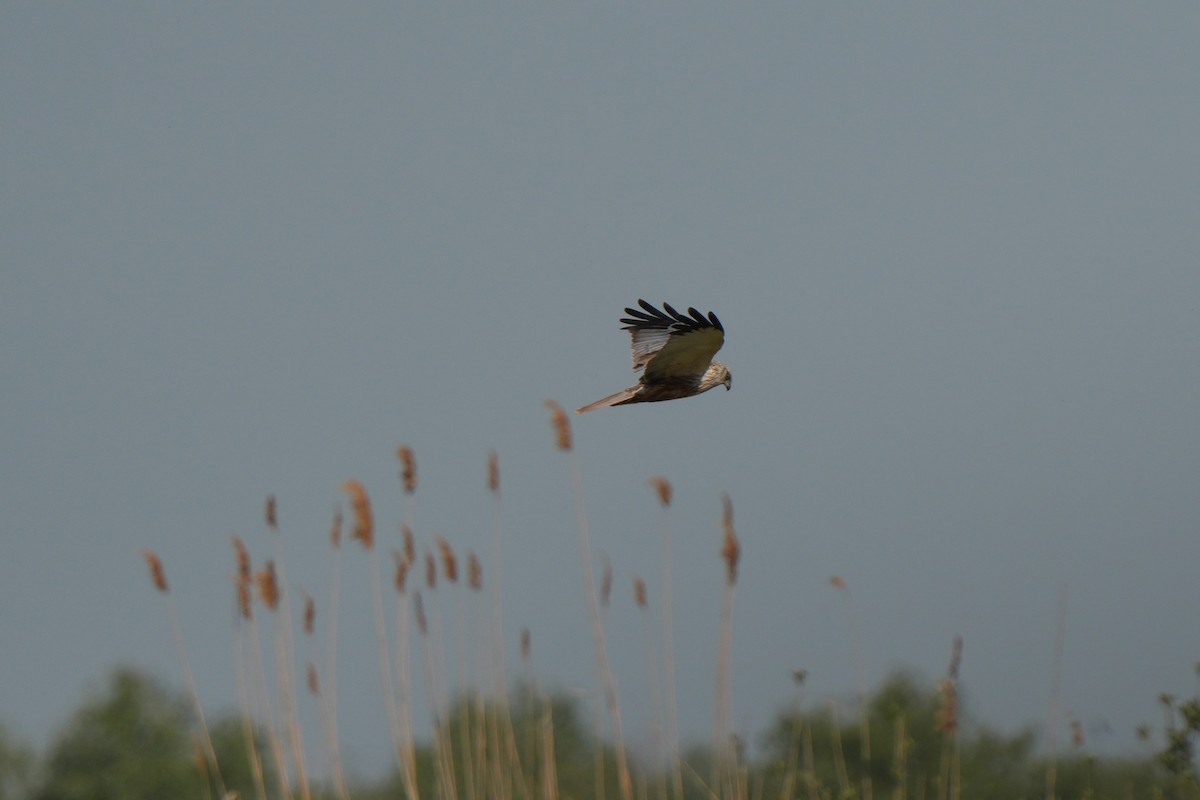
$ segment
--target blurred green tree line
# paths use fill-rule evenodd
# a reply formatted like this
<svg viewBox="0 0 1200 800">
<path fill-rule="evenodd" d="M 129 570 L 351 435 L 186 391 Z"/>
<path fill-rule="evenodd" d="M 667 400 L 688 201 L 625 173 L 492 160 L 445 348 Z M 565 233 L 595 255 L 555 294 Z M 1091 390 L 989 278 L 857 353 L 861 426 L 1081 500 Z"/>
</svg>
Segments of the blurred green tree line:
<svg viewBox="0 0 1200 800">
<path fill-rule="evenodd" d="M 860 708 L 806 707 L 799 701 L 779 714 L 754 743 L 733 742 L 742 797 L 750 798 L 1047 798 L 1047 772 L 1051 769 L 1032 729 L 1009 734 L 948 719 L 945 687 L 927 687 L 908 674 L 893 674 Z M 42 755 L 35 752 L 0 725 L 0 800 L 127 800 L 220 797 L 217 781 L 210 775 L 186 699 L 146 674 L 127 668 L 113 672 L 102 691 L 86 698 Z M 445 782 L 455 783 L 458 797 L 465 799 L 471 784 L 468 737 L 507 729 L 505 761 L 516 766 L 505 779 L 508 797 L 607 798 L 619 798 L 617 763 L 610 743 L 599 743 L 578 701 L 561 694 L 545 695 L 520 686 L 503 707 L 474 698 L 461 698 L 443 718 L 443 746 L 460 756 L 452 759 L 454 778 L 437 771 L 437 754 L 430 744 L 416 750 L 417 786 L 421 798 L 445 796 Z M 1165 721 L 1162 734 L 1142 758 L 1100 758 L 1087 755 L 1086 743 L 1076 739 L 1053 762 L 1053 794 L 1062 798 L 1200 798 L 1194 746 L 1200 735 L 1200 697 L 1181 702 L 1164 695 Z M 243 719 L 233 715 L 211 720 L 210 731 L 224 787 L 242 800 L 262 796 L 253 774 Z M 684 800 L 713 800 L 714 750 L 696 746 L 683 754 Z M 635 798 L 675 797 L 668 768 L 632 751 Z M 397 773 L 350 788 L 354 800 L 406 797 L 401 776 Z M 259 731 L 255 733 L 268 797 L 280 797 Z M 312 798 L 335 798 L 330 786 L 312 786 Z"/>
</svg>

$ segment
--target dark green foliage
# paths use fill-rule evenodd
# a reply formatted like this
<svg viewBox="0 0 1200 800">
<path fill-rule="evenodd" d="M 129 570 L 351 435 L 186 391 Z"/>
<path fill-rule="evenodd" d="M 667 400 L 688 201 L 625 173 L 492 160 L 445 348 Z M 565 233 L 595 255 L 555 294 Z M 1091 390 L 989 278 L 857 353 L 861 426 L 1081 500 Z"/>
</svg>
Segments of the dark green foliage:
<svg viewBox="0 0 1200 800">
<path fill-rule="evenodd" d="M 596 743 L 589 720 L 575 701 L 563 695 L 544 695 L 527 686 L 520 686 L 515 694 L 511 712 L 522 764 L 529 775 L 536 776 L 545 765 L 545 733 L 553 733 L 554 769 L 557 775 L 561 794 L 565 797 L 590 797 L 595 793 L 597 756 Z M 604 767 L 603 781 L 610 795 L 617 796 L 616 760 L 611 748 L 605 745 L 601 754 Z"/>
<path fill-rule="evenodd" d="M 792 796 L 807 797 L 808 776 L 812 778 L 822 797 L 837 796 L 840 784 L 836 767 L 838 744 L 849 775 L 849 795 L 862 797 L 862 777 L 869 776 L 874 797 L 891 797 L 897 792 L 901 775 L 909 798 L 951 796 L 955 773 L 961 796 L 986 800 L 1044 796 L 1048 763 L 1035 749 L 1036 736 L 1032 729 L 1007 736 L 982 726 L 958 730 L 956 744 L 938 729 L 938 694 L 933 688 L 922 687 L 911 675 L 899 674 L 892 676 L 867 703 L 872 757 L 868 764 L 861 763 L 861 724 L 853 715 L 834 716 L 830 709 L 808 710 L 799 719 L 794 711 L 780 715 L 762 741 L 768 760 L 759 767 L 766 797 L 779 797 L 789 768 L 800 769 Z M 1056 796 L 1067 798 L 1185 798 L 1195 800 L 1195 773 L 1190 770 L 1182 781 L 1169 777 L 1155 762 L 1118 759 L 1097 759 L 1076 754 L 1060 758 L 1056 766 Z M 813 761 L 812 773 L 804 773 L 803 738 L 796 733 L 802 730 L 812 739 Z M 900 719 L 904 722 L 905 742 L 903 763 L 897 758 L 895 745 Z M 1181 745 L 1173 751 L 1170 744 L 1160 760 L 1174 757 L 1178 765 L 1187 753 Z M 1171 743 L 1177 743 L 1185 728 L 1179 728 L 1176 736 L 1167 735 Z"/>
<path fill-rule="evenodd" d="M 1173 797 L 1190 800 L 1200 799 L 1200 778 L 1195 759 L 1196 742 L 1200 737 L 1200 695 L 1177 705 L 1170 695 L 1165 695 L 1159 699 L 1167 711 L 1166 745 L 1158 755 L 1158 761 L 1171 777 Z M 1200 663 L 1196 669 L 1200 673 Z"/>
<path fill-rule="evenodd" d="M 577 703 L 561 695 L 544 696 L 527 686 L 517 686 L 507 709 L 492 701 L 480 702 L 476 696 L 462 696 L 456 700 L 445 720 L 446 734 L 443 738 L 451 751 L 458 797 L 466 797 L 468 763 L 473 768 L 476 786 L 492 788 L 488 783 L 498 773 L 490 770 L 492 765 L 499 764 L 511 797 L 541 796 L 540 785 L 548 767 L 547 758 L 554 758 L 550 774 L 556 777 L 559 797 L 587 798 L 596 795 L 596 763 L 603 758 L 605 785 L 610 796 L 616 797 L 616 759 L 610 748 L 605 746 L 598 756 L 594 738 L 585 726 L 586 721 Z M 426 744 L 417 748 L 417 788 L 422 798 L 439 797 L 436 761 L 432 745 Z M 403 781 L 398 770 L 378 787 L 360 787 L 352 793 L 356 800 L 404 796 Z M 474 744 L 470 755 L 464 755 L 464 738 Z M 510 735 L 512 749 L 505 745 Z M 552 739 L 552 753 L 546 748 Z"/>
<path fill-rule="evenodd" d="M 828 706 L 781 713 L 761 739 L 761 757 L 739 765 L 746 796 L 766 798 L 862 798 L 869 783 L 873 797 L 954 797 L 994 799 L 1045 797 L 1047 765 L 1031 729 L 1008 736 L 981 726 L 960 726 L 954 738 L 939 730 L 939 694 L 905 673 L 892 676 L 866 701 L 871 758 L 862 759 L 862 721 L 852 701 L 836 711 Z M 196 729 L 187 703 L 146 676 L 125 668 L 114 673 L 104 691 L 86 700 L 54 742 L 34 778 L 33 756 L 0 726 L 0 800 L 83 800 L 218 797 L 215 784 L 198 763 Z M 507 781 L 506 796 L 542 798 L 542 777 L 554 774 L 558 798 L 580 800 L 597 796 L 600 782 L 608 799 L 618 797 L 614 754 L 609 746 L 598 747 L 593 726 L 577 700 L 518 686 L 507 706 L 473 697 L 459 698 L 443 720 L 459 797 L 472 779 L 477 797 L 492 797 L 496 780 Z M 1167 717 L 1163 747 L 1152 759 L 1097 759 L 1076 751 L 1059 757 L 1055 765 L 1057 798 L 1200 800 L 1194 750 L 1200 735 L 1200 697 L 1182 702 L 1163 697 Z M 242 725 L 237 718 L 216 719 L 211 730 L 225 785 L 244 799 L 256 797 Z M 712 800 L 713 751 L 701 747 L 685 751 L 685 800 Z M 416 751 L 418 785 L 422 798 L 440 796 L 434 748 L 424 743 Z M 658 772 L 666 768 L 633 754 L 636 787 L 654 800 L 669 783 Z M 395 774 L 382 782 L 352 788 L 353 800 L 405 797 L 402 780 Z M 277 794 L 270 765 L 264 762 L 269 796 Z M 327 787 L 314 787 L 313 798 L 332 798 Z"/>
<path fill-rule="evenodd" d="M 122 669 L 113 676 L 106 693 L 89 701 L 76 712 L 71 722 L 54 744 L 46 766 L 46 780 L 35 795 L 38 800 L 132 800 L 136 798 L 199 797 L 203 789 L 203 779 L 194 766 L 186 705 L 153 681 L 131 670 Z"/>
<path fill-rule="evenodd" d="M 15 800 L 25 796 L 31 775 L 33 757 L 27 747 L 13 738 L 4 726 L 0 725 L 0 800 Z"/>
<path fill-rule="evenodd" d="M 44 764 L 42 780 L 32 797 L 38 800 L 148 800 L 160 798 L 207 797 L 209 777 L 198 756 L 197 741 L 187 703 L 145 675 L 131 669 L 120 669 L 113 675 L 105 692 L 85 702 L 75 713 L 65 730 L 57 737 Z M 213 730 L 214 745 L 228 788 L 239 791 L 244 798 L 254 797 L 241 725 L 233 720 L 218 721 Z"/>
</svg>

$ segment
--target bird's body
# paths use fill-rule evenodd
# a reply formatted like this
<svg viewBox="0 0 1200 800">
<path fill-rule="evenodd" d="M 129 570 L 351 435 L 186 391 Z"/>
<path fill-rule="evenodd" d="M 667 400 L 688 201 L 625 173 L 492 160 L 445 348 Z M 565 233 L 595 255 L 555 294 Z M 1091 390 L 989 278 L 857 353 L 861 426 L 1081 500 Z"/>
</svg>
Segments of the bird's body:
<svg viewBox="0 0 1200 800">
<path fill-rule="evenodd" d="M 723 344 L 724 330 L 718 318 L 711 311 L 706 317 L 692 307 L 682 315 L 665 302 L 661 311 L 640 298 L 638 303 L 642 311 L 626 307 L 627 318 L 622 318 L 623 329 L 631 332 L 634 370 L 644 369 L 639 382 L 634 386 L 577 409 L 577 414 L 606 407 L 647 402 L 657 402 L 693 396 L 722 385 L 728 390 L 731 386 L 731 375 L 726 364 L 711 359 Z"/>
</svg>

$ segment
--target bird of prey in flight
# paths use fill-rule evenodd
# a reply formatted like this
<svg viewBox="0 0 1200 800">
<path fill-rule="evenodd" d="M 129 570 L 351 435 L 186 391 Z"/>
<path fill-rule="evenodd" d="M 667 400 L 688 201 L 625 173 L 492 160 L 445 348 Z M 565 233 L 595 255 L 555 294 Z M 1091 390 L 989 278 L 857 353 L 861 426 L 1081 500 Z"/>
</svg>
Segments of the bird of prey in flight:
<svg viewBox="0 0 1200 800">
<path fill-rule="evenodd" d="M 731 375 L 725 363 L 711 360 L 724 342 L 724 328 L 716 315 L 710 312 L 707 317 L 690 306 L 684 315 L 664 302 L 662 311 L 639 298 L 638 304 L 642 310 L 626 308 L 627 317 L 620 320 L 624 325 L 621 329 L 630 331 L 634 371 L 644 368 L 638 384 L 578 409 L 577 414 L 601 408 L 635 403 L 664 401 L 693 396 L 722 385 L 728 390 L 731 386 Z"/>
</svg>

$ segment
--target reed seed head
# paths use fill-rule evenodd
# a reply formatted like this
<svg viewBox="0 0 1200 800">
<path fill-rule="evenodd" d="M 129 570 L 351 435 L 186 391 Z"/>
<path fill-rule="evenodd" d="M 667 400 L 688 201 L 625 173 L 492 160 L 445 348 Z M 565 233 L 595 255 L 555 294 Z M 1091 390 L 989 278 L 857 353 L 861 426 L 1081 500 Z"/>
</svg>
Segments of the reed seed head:
<svg viewBox="0 0 1200 800">
<path fill-rule="evenodd" d="M 235 534 L 231 536 L 231 543 L 235 550 L 237 566 L 237 575 L 239 580 L 250 580 L 252 569 L 250 555 L 241 538 Z"/>
<path fill-rule="evenodd" d="M 252 615 L 251 606 L 252 606 L 251 597 L 252 571 L 250 556 L 241 538 L 233 534 L 231 541 L 236 553 L 237 571 L 235 578 L 236 598 L 238 611 L 242 618 L 250 619 Z"/>
<path fill-rule="evenodd" d="M 264 569 L 258 572 L 255 577 L 260 599 L 267 608 L 273 612 L 277 609 L 280 597 L 275 567 L 272 560 L 267 560 L 264 565 Z"/>
<path fill-rule="evenodd" d="M 411 565 L 415 560 L 415 538 L 411 528 L 407 524 L 401 523 L 400 530 L 403 542 L 403 553 L 405 558 Z"/>
<path fill-rule="evenodd" d="M 396 589 L 399 594 L 404 594 L 406 589 L 406 583 L 409 566 L 411 562 L 399 551 L 393 551 L 394 558 L 396 567 L 395 571 L 394 584 Z"/>
<path fill-rule="evenodd" d="M 522 660 L 528 662 L 531 656 L 531 634 L 528 628 L 522 628 L 520 638 L 520 653 Z"/>
<path fill-rule="evenodd" d="M 306 669 L 307 683 L 308 690 L 311 695 L 316 696 L 320 696 L 318 674 L 315 665 L 309 662 Z"/>
<path fill-rule="evenodd" d="M 304 602 L 303 627 L 304 633 L 309 637 L 314 633 L 316 612 L 314 599 L 305 592 L 303 596 Z"/>
<path fill-rule="evenodd" d="M 661 504 L 665 509 L 671 505 L 673 490 L 671 483 L 664 477 L 660 476 L 656 476 L 649 479 L 649 483 L 655 490 L 659 498 Z"/>
<path fill-rule="evenodd" d="M 647 608 L 647 594 L 646 585 L 643 579 L 635 576 L 633 585 L 635 604 L 642 609 Z"/>
<path fill-rule="evenodd" d="M 792 674 L 793 682 L 798 686 L 802 686 L 805 682 L 807 677 L 808 671 L 803 669 L 794 670 Z"/>
<path fill-rule="evenodd" d="M 498 456 L 495 450 L 489 450 L 487 465 L 487 488 L 493 494 L 498 495 L 500 486 L 499 479 L 499 475 Z"/>
<path fill-rule="evenodd" d="M 373 518 L 369 498 L 365 489 L 361 483 L 355 480 L 345 481 L 341 488 L 348 495 L 354 517 L 354 528 L 351 535 L 368 551 L 373 548 L 374 539 L 373 534 Z"/>
<path fill-rule="evenodd" d="M 552 400 L 546 400 L 545 405 L 551 412 L 553 425 L 556 437 L 556 446 L 561 450 L 569 452 L 572 448 L 572 438 L 569 420 L 563 408 L 556 402 Z"/>
<path fill-rule="evenodd" d="M 397 450 L 397 456 L 401 463 L 401 477 L 403 489 L 406 494 L 411 495 L 414 493 L 417 485 L 417 474 L 414 454 L 412 448 L 406 445 L 402 445 Z"/>
<path fill-rule="evenodd" d="M 161 593 L 170 593 L 161 561 L 155 553 L 148 549 L 142 549 L 141 554 L 150 569 L 151 577 L 155 589 Z"/>
<path fill-rule="evenodd" d="M 414 613 L 419 632 L 424 637 L 427 633 L 427 620 L 425 614 L 422 597 L 419 591 L 413 594 Z"/>
<path fill-rule="evenodd" d="M 436 561 L 432 553 L 426 551 L 425 556 L 425 575 L 427 588 L 431 591 L 436 590 L 437 580 L 437 570 Z"/>
<path fill-rule="evenodd" d="M 277 510 L 276 499 L 274 495 L 268 495 L 265 502 L 264 515 L 267 526 L 274 531 L 278 531 L 277 518 Z"/>
<path fill-rule="evenodd" d="M 834 575 L 830 577 L 829 582 L 832 587 L 840 591 L 847 591 L 847 584 L 841 576 Z"/>
<path fill-rule="evenodd" d="M 473 551 L 469 551 L 467 561 L 467 581 L 469 588 L 474 591 L 478 591 L 482 589 L 482 568 L 480 560 Z"/>
<path fill-rule="evenodd" d="M 731 586 L 735 584 L 741 549 L 739 541 L 734 530 L 732 502 L 728 494 L 722 494 L 723 506 L 723 527 L 724 533 L 721 554 L 726 566 L 727 584 Z"/>
<path fill-rule="evenodd" d="M 447 582 L 452 584 L 457 582 L 458 572 L 458 565 L 456 556 L 453 550 L 446 540 L 439 535 L 435 535 L 435 543 L 442 561 L 443 567 L 443 574 Z"/>
</svg>

